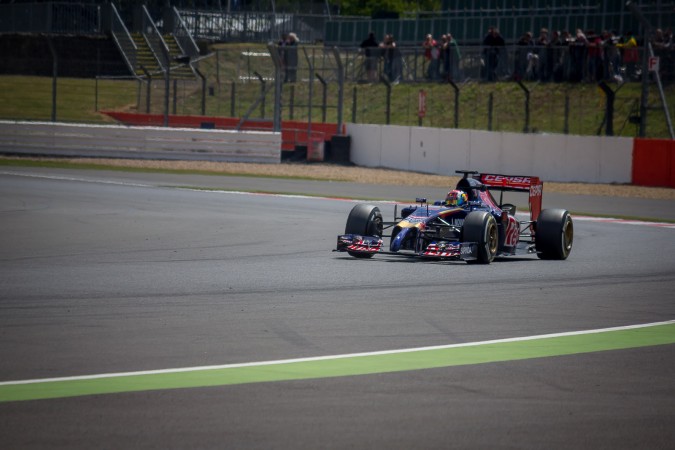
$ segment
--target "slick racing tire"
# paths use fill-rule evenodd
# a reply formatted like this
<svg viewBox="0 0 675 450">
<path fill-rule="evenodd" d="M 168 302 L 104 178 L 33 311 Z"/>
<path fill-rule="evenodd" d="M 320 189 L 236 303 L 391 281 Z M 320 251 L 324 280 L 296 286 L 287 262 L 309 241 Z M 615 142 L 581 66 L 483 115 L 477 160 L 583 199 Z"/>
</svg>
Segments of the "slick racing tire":
<svg viewBox="0 0 675 450">
<path fill-rule="evenodd" d="M 546 209 L 541 211 L 536 223 L 535 244 L 537 253 L 539 258 L 547 260 L 566 260 L 571 251 L 573 243 L 574 231 L 573 222 L 571 216 L 567 210 L 559 209 Z"/>
<path fill-rule="evenodd" d="M 499 237 L 497 224 L 495 218 L 488 211 L 475 211 L 468 214 L 464 221 L 462 234 L 463 233 L 463 242 L 474 242 L 478 244 L 477 260 L 467 260 L 468 263 L 490 264 L 494 259 L 497 253 Z"/>
<path fill-rule="evenodd" d="M 353 234 L 363 236 L 374 236 L 381 237 L 383 233 L 383 220 L 382 215 L 378 207 L 367 204 L 357 204 L 351 211 L 348 217 L 345 229 L 345 234 Z M 366 253 L 348 252 L 351 256 L 359 258 L 370 258 L 374 256 L 374 253 Z"/>
</svg>

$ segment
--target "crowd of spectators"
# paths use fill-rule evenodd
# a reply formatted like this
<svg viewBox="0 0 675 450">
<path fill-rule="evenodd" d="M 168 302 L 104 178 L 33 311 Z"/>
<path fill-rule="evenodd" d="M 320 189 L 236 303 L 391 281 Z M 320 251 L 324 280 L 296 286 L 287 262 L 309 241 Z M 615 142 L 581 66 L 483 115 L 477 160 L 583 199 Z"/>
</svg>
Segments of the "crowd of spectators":
<svg viewBox="0 0 675 450">
<path fill-rule="evenodd" d="M 482 71 L 481 78 L 486 81 L 495 81 L 499 79 L 510 79 L 549 82 L 589 82 L 612 81 L 619 83 L 638 80 L 641 75 L 641 50 L 632 31 L 626 31 L 622 35 L 612 30 L 597 31 L 576 29 L 574 33 L 541 28 L 537 37 L 530 31 L 524 33 L 516 43 L 516 49 L 513 53 L 513 61 L 509 65 L 505 42 L 496 28 L 490 28 L 483 41 Z M 672 31 L 657 29 L 652 44 L 656 56 L 660 56 L 660 74 L 663 80 L 672 81 L 675 56 Z"/>
<path fill-rule="evenodd" d="M 524 33 L 507 51 L 507 43 L 496 27 L 490 27 L 482 42 L 480 57 L 480 77 L 483 81 L 518 80 L 549 82 L 590 82 L 611 81 L 618 83 L 640 80 L 641 75 L 642 45 L 630 30 L 620 34 L 612 30 L 597 31 L 576 29 L 575 32 L 541 29 L 536 37 L 531 31 Z M 424 58 L 424 78 L 430 81 L 457 81 L 463 79 L 460 47 L 451 33 L 445 33 L 438 39 L 428 33 L 421 45 Z M 401 80 L 403 64 L 401 52 L 391 34 L 387 34 L 379 44 L 373 32 L 361 44 L 368 81 L 379 80 L 378 65 L 381 57 L 383 61 L 382 74 L 390 81 L 395 82 Z M 651 42 L 654 53 L 660 58 L 660 74 L 663 81 L 675 81 L 675 45 L 672 31 L 657 29 Z"/>
<path fill-rule="evenodd" d="M 523 34 L 516 43 L 511 63 L 506 48 L 506 44 L 496 28 L 490 28 L 483 41 L 481 78 L 485 81 L 508 79 L 549 82 L 589 82 L 614 81 L 620 84 L 626 81 L 634 81 L 641 78 L 641 49 L 632 31 L 627 31 L 621 35 L 612 30 L 597 31 L 576 29 L 575 32 L 541 29 L 536 37 L 529 31 Z M 667 81 L 673 79 L 673 69 L 674 51 L 672 31 L 658 29 L 655 34 L 652 44 L 656 56 L 660 57 L 660 76 Z"/>
<path fill-rule="evenodd" d="M 561 82 L 587 82 L 614 81 L 618 83 L 637 79 L 640 73 L 638 69 L 639 53 L 636 39 L 630 31 L 620 36 L 616 32 L 605 30 L 600 33 L 590 30 L 585 32 L 580 29 L 575 30 L 574 34 L 567 31 L 551 31 L 543 27 L 539 32 L 539 36 L 535 39 L 531 32 L 527 32 L 519 39 L 515 53 L 513 75 L 515 79 Z"/>
<path fill-rule="evenodd" d="M 387 81 L 396 83 L 402 80 L 404 62 L 401 51 L 398 47 L 392 34 L 386 34 L 382 42 L 378 43 L 373 32 L 359 45 L 364 56 L 364 65 L 368 80 L 371 82 L 379 80 L 377 74 L 379 59 L 383 59 L 383 75 Z M 431 35 L 427 35 L 423 45 L 425 58 L 427 62 L 425 76 L 429 81 L 448 80 L 457 80 L 460 74 L 460 52 L 458 44 L 451 34 L 442 34 L 440 41 L 436 41 Z"/>
</svg>

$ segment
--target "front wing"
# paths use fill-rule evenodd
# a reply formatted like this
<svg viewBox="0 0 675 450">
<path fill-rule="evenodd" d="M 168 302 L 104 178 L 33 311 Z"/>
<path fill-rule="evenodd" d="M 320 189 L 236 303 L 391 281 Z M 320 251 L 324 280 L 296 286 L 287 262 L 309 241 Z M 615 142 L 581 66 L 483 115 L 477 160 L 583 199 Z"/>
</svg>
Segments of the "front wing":
<svg viewBox="0 0 675 450">
<path fill-rule="evenodd" d="M 370 254 L 381 252 L 383 242 L 381 238 L 374 236 L 362 236 L 350 234 L 346 235 L 340 235 L 337 239 L 337 246 L 336 251 L 353 253 Z"/>
<path fill-rule="evenodd" d="M 413 256 L 422 258 L 439 259 L 476 260 L 478 256 L 478 244 L 474 242 L 457 242 L 445 241 L 433 242 L 424 248 L 413 252 L 408 251 L 388 252 L 382 250 L 383 243 L 382 239 L 376 236 L 363 236 L 351 234 L 337 236 L 337 247 L 335 251 L 340 252 L 347 252 L 351 254 L 385 254 L 390 255 Z"/>
</svg>

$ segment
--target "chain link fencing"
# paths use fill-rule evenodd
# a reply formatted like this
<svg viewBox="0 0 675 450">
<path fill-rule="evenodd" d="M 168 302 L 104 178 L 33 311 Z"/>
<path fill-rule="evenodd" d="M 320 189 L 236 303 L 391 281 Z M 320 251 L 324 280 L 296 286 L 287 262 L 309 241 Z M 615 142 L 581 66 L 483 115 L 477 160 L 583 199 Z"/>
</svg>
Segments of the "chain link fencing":
<svg viewBox="0 0 675 450">
<path fill-rule="evenodd" d="M 75 65 L 97 65 L 94 61 L 65 57 L 63 51 L 42 55 L 38 60 L 55 62 L 51 76 L 0 76 L 0 115 L 3 119 L 46 120 L 92 123 L 112 122 L 100 112 L 108 110 L 171 115 L 196 115 L 243 118 L 253 121 L 273 121 L 277 112 L 282 120 L 335 123 L 345 122 L 474 129 L 481 130 L 589 135 L 607 134 L 607 96 L 584 64 L 580 81 L 546 79 L 518 75 L 519 48 L 505 47 L 500 59 L 494 66 L 494 82 L 488 81 L 489 60 L 481 47 L 464 48 L 452 74 L 440 64 L 437 72 L 429 73 L 430 62 L 420 47 L 397 48 L 396 63 L 382 52 L 377 55 L 375 70 L 369 77 L 366 54 L 359 48 L 336 49 L 319 46 L 299 45 L 294 48 L 271 46 L 272 51 L 280 52 L 282 65 L 277 67 L 268 47 L 259 45 L 217 45 L 211 54 L 189 62 L 196 69 L 197 77 L 167 79 L 164 73 L 150 74 L 146 77 L 103 76 L 107 60 L 98 61 L 97 76 L 73 77 L 66 68 Z M 612 135 L 637 136 L 642 75 L 639 68 L 621 65 L 615 68 L 622 79 L 602 77 L 614 94 Z M 647 137 L 668 137 L 664 109 L 653 82 L 649 91 Z M 669 106 L 675 98 L 672 65 L 668 58 L 661 58 L 660 67 Z M 420 90 L 426 94 L 426 109 L 423 118 L 419 115 Z M 28 59 L 17 64 L 31 65 Z"/>
</svg>

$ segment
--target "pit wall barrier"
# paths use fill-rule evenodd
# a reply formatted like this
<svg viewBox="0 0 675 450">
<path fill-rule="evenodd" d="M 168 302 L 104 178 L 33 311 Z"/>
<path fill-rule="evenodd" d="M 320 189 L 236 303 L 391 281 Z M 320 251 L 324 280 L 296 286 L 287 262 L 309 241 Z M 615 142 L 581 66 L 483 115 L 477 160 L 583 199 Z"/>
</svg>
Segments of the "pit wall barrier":
<svg viewBox="0 0 675 450">
<path fill-rule="evenodd" d="M 632 183 L 637 185 L 659 187 L 666 187 L 675 188 L 675 141 L 671 140 L 641 139 L 635 139 L 635 143 L 633 151 Z"/>
<path fill-rule="evenodd" d="M 62 156 L 128 158 L 184 160 L 201 160 L 237 162 L 279 163 L 281 154 L 281 134 L 267 131 L 242 131 L 170 128 L 113 126 L 66 124 L 56 123 L 22 122 L 0 121 L 0 154 L 27 154 L 51 156 Z"/>
<path fill-rule="evenodd" d="M 471 170 L 518 175 L 536 175 L 547 181 L 563 182 L 612 183 L 632 183 L 633 138 L 620 137 L 529 134 L 399 126 L 347 124 L 347 134 L 351 136 L 351 161 L 359 166 L 376 167 L 443 175 L 454 175 L 456 170 Z"/>
</svg>

